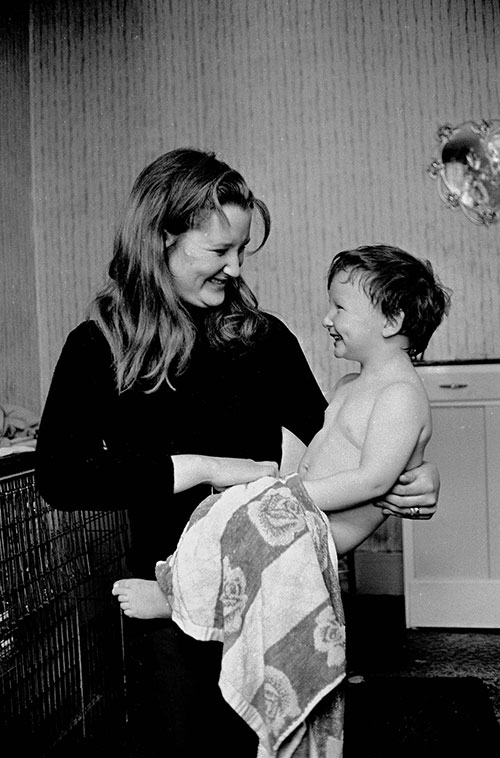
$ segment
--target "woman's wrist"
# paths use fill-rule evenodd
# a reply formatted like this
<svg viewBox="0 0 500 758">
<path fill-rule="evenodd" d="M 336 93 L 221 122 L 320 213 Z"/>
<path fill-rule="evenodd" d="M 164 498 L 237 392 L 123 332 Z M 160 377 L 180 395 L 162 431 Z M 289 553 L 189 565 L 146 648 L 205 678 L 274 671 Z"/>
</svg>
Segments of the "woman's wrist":
<svg viewBox="0 0 500 758">
<path fill-rule="evenodd" d="M 195 454 L 181 454 L 172 456 L 172 460 L 174 476 L 174 493 L 178 493 L 191 488 L 200 484 L 211 483 L 213 475 L 213 468 L 214 460 L 210 456 L 206 456 Z"/>
</svg>

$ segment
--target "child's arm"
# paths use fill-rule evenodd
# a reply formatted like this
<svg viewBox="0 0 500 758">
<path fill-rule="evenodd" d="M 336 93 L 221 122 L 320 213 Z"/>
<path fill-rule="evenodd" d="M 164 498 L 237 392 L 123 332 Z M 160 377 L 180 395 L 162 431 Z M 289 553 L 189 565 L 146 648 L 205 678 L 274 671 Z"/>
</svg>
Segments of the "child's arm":
<svg viewBox="0 0 500 758">
<path fill-rule="evenodd" d="M 387 516 L 394 515 L 400 518 L 418 518 L 413 514 L 409 515 L 409 509 L 417 505 L 420 511 L 418 520 L 428 520 L 436 513 L 440 486 L 439 473 L 434 465 L 427 463 L 423 463 L 415 469 L 405 471 L 398 479 L 398 483 L 384 501 L 380 501 L 375 505 L 363 505 L 359 507 L 330 513 L 328 517 L 331 530 L 339 556 L 344 555 L 354 549 L 367 539 L 385 520 Z M 398 495 L 393 494 L 394 490 L 398 491 Z"/>
<path fill-rule="evenodd" d="M 398 477 L 407 466 L 419 442 L 421 443 L 425 427 L 429 423 L 429 429 L 425 437 L 425 443 L 430 435 L 430 423 L 426 399 L 419 390 L 410 383 L 399 382 L 390 385 L 382 391 L 373 408 L 369 421 L 358 468 L 342 471 L 329 477 L 315 480 L 305 480 L 304 485 L 308 493 L 319 508 L 325 511 L 336 511 L 355 507 L 381 497 L 393 486 Z"/>
</svg>

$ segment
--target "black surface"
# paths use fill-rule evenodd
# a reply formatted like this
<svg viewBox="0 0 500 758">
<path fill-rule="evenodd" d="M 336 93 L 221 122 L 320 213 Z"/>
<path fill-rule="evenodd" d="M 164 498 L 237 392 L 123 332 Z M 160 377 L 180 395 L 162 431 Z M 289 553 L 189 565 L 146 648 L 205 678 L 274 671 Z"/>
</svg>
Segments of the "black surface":
<svg viewBox="0 0 500 758">
<path fill-rule="evenodd" d="M 406 758 L 435 756 L 459 758 L 467 756 L 500 756 L 500 727 L 496 720 L 486 688 L 481 680 L 474 677 L 374 677 L 365 678 L 357 683 L 348 683 L 346 689 L 345 743 L 344 758 L 385 758 L 399 756 Z"/>
<path fill-rule="evenodd" d="M 35 451 L 29 451 L 31 452 L 15 453 L 5 455 L 0 457 L 0 478 L 32 470 L 34 467 Z"/>
</svg>

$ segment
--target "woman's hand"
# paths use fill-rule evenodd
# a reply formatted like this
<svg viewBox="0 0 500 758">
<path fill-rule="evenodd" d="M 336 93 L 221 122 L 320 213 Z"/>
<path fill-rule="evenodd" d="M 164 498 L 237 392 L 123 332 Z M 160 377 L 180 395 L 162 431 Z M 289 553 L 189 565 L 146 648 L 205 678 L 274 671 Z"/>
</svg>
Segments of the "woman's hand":
<svg viewBox="0 0 500 758">
<path fill-rule="evenodd" d="M 278 477 L 278 464 L 273 461 L 255 461 L 251 459 L 206 456 L 191 454 L 180 454 L 172 456 L 172 460 L 174 472 L 174 493 L 181 492 L 201 484 L 210 484 L 214 489 L 221 490 L 233 485 L 251 482 L 265 476 Z"/>
<path fill-rule="evenodd" d="M 428 520 L 436 513 L 440 486 L 440 479 L 438 470 L 432 463 L 424 462 L 418 467 L 407 471 L 402 474 L 393 488 L 383 499 L 373 503 L 377 507 L 381 508 L 384 515 L 394 515 L 401 518 L 408 518 L 416 520 L 421 519 Z"/>
<path fill-rule="evenodd" d="M 247 483 L 258 479 L 265 476 L 277 477 L 279 474 L 279 468 L 277 463 L 272 461 L 255 461 L 251 459 L 230 458 L 218 457 L 210 457 L 211 471 L 209 481 L 213 488 L 219 491 L 233 485 Z"/>
</svg>

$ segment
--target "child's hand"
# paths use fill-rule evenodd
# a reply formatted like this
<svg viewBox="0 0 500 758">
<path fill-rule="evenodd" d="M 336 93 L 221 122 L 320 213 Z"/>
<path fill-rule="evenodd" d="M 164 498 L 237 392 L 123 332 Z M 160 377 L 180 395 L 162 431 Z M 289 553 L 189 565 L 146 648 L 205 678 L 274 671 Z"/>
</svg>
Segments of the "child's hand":
<svg viewBox="0 0 500 758">
<path fill-rule="evenodd" d="M 398 481 L 391 491 L 381 500 L 374 503 L 375 507 L 380 507 L 385 515 L 394 515 L 401 518 L 420 519 L 428 520 L 436 513 L 439 494 L 440 484 L 439 472 L 433 464 L 424 461 L 420 466 L 405 472 L 399 477 Z"/>
</svg>

